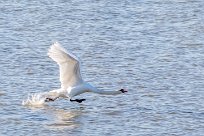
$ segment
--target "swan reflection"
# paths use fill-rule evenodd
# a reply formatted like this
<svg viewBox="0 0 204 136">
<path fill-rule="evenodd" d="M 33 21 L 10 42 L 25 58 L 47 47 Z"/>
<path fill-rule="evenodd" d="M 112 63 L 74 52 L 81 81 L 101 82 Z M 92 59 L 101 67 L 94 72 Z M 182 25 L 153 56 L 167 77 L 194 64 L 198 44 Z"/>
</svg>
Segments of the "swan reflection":
<svg viewBox="0 0 204 136">
<path fill-rule="evenodd" d="M 73 109 L 59 109 L 49 108 L 48 112 L 52 114 L 51 117 L 53 117 L 50 124 L 49 122 L 47 125 L 49 128 L 56 129 L 72 129 L 76 128 L 80 126 L 80 122 L 79 119 L 82 113 L 82 111 L 81 110 Z"/>
</svg>

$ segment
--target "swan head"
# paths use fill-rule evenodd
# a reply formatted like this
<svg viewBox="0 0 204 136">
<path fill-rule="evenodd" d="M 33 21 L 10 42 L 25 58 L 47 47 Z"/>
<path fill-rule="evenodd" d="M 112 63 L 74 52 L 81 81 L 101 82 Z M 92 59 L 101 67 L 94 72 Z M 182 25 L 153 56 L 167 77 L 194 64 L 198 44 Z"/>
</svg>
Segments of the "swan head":
<svg viewBox="0 0 204 136">
<path fill-rule="evenodd" d="M 123 93 L 129 92 L 128 91 L 124 89 L 120 89 L 119 91 Z"/>
</svg>

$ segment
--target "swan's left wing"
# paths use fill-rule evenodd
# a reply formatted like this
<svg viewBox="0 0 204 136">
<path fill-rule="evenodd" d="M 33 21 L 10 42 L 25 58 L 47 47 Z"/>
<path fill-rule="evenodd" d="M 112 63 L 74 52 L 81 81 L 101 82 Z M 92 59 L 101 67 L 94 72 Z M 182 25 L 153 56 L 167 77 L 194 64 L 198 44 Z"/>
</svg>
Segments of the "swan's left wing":
<svg viewBox="0 0 204 136">
<path fill-rule="evenodd" d="M 51 46 L 48 52 L 49 57 L 53 59 L 59 66 L 60 72 L 60 76 L 61 88 L 66 89 L 69 87 L 72 87 L 78 84 L 82 83 L 82 79 L 80 71 L 80 63 L 77 57 L 70 53 L 66 50 L 58 43 L 57 42 L 52 45 Z"/>
</svg>

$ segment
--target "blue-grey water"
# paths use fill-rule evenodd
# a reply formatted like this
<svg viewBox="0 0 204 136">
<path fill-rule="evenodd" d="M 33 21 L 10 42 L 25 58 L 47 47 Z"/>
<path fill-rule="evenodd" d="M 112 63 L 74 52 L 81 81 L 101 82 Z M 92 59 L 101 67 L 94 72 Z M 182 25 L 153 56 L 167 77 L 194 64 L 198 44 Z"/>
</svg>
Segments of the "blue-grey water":
<svg viewBox="0 0 204 136">
<path fill-rule="evenodd" d="M 204 136 L 204 0 L 198 0 L 86 0 L 26 0 L 22 1 L 18 0 L 2 0 L 0 3 L 0 136 L 11 136 L 15 135 L 22 136 L 28 135 L 57 136 L 92 136 L 114 135 L 129 136 Z M 43 106 L 38 107 L 28 106 L 23 106 L 22 101 L 26 99 L 29 94 L 49 91 L 60 87 L 60 83 L 58 77 L 58 65 L 47 56 L 47 51 L 50 45 L 55 41 L 59 41 L 64 47 L 79 57 L 82 63 L 82 74 L 84 79 L 100 89 L 109 90 L 116 90 L 121 88 L 125 88 L 129 91 L 126 95 L 108 96 L 87 93 L 77 97 L 87 99 L 84 103 L 80 104 L 74 103 L 61 99 Z"/>
</svg>

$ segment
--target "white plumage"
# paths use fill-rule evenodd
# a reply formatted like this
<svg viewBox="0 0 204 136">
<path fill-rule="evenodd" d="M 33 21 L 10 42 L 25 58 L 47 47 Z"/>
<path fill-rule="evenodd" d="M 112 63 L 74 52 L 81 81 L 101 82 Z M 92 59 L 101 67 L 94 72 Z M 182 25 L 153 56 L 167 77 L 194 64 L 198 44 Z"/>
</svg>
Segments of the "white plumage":
<svg viewBox="0 0 204 136">
<path fill-rule="evenodd" d="M 78 58 L 63 48 L 60 44 L 56 42 L 52 45 L 51 46 L 48 52 L 48 56 L 54 60 L 59 66 L 60 77 L 61 87 L 60 89 L 54 90 L 43 94 L 43 95 L 46 99 L 45 100 L 46 102 L 53 101 L 58 98 L 60 97 L 65 98 L 70 98 L 70 101 L 76 101 L 80 103 L 86 99 L 81 99 L 71 100 L 71 98 L 77 95 L 87 92 L 92 92 L 100 94 L 113 95 L 128 92 L 123 89 L 122 89 L 118 91 L 105 91 L 99 90 L 83 80 L 80 71 L 80 63 Z"/>
<path fill-rule="evenodd" d="M 76 86 L 82 83 L 83 83 L 80 71 L 80 63 L 77 57 L 67 51 L 62 47 L 61 47 L 59 43 L 56 42 L 56 43 L 51 46 L 48 52 L 48 56 L 54 60 L 59 66 L 60 72 L 60 76 L 61 88 L 66 89 L 69 87 Z"/>
</svg>

